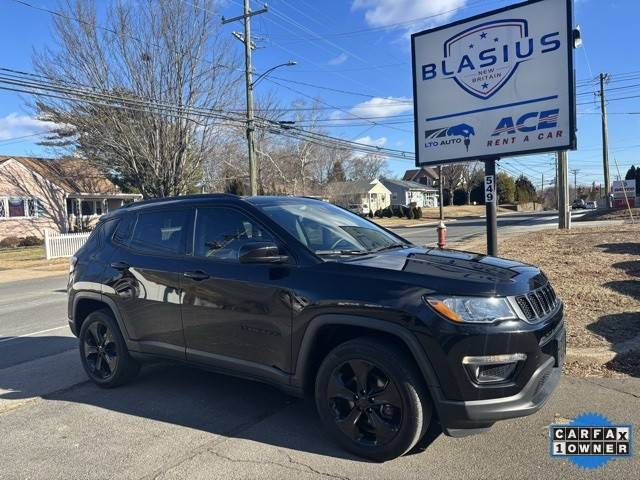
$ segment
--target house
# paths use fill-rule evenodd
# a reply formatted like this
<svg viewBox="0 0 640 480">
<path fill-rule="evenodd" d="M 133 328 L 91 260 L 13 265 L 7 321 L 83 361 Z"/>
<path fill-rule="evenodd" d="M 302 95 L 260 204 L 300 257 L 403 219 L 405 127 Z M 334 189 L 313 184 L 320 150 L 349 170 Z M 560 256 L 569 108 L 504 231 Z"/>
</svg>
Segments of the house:
<svg viewBox="0 0 640 480">
<path fill-rule="evenodd" d="M 435 188 L 426 186 L 426 185 L 412 181 L 398 180 L 384 178 L 380 180 L 391 193 L 391 204 L 396 204 L 407 205 L 414 204 L 418 207 L 436 207 L 439 205 L 438 200 L 438 192 Z"/>
<path fill-rule="evenodd" d="M 21 237 L 32 236 L 42 237 L 45 229 L 63 232 L 90 230 L 95 225 L 100 216 L 127 203 L 141 198 L 140 194 L 128 194 L 120 192 L 115 185 L 86 161 L 78 158 L 49 159 L 13 156 L 0 156 L 0 239 L 11 236 Z"/>
<path fill-rule="evenodd" d="M 367 214 L 370 210 L 374 212 L 383 209 L 390 205 L 391 201 L 391 192 L 377 179 L 370 181 L 358 181 L 334 182 L 329 185 L 329 196 L 332 202 L 346 208 L 357 205 L 360 213 Z"/>
<path fill-rule="evenodd" d="M 402 180 L 407 181 L 416 182 L 435 189 L 438 185 L 439 176 L 437 170 L 433 168 L 429 167 L 422 167 L 418 169 L 414 169 L 406 170 Z"/>
</svg>

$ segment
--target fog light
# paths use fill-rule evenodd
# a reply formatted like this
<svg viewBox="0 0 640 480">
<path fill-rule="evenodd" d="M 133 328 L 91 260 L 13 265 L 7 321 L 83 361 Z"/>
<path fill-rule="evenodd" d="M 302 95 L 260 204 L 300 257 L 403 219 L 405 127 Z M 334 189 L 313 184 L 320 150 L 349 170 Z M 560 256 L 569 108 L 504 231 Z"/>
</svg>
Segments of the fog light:
<svg viewBox="0 0 640 480">
<path fill-rule="evenodd" d="M 516 369 L 518 362 L 526 360 L 526 354 L 521 354 L 516 354 L 496 355 L 490 356 L 464 357 L 462 361 L 472 379 L 477 383 L 481 384 L 505 382 L 512 377 Z"/>
</svg>

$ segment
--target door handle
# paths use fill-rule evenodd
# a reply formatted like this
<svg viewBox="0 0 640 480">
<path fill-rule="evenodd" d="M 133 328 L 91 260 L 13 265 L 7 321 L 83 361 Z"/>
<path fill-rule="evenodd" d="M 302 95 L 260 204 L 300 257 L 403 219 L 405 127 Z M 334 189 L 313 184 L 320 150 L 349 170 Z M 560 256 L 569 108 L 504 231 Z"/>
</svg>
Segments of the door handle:
<svg viewBox="0 0 640 480">
<path fill-rule="evenodd" d="M 120 270 L 125 270 L 130 268 L 130 266 L 128 263 L 120 261 L 116 261 L 111 263 L 111 267 L 117 270 L 122 271 Z"/>
<path fill-rule="evenodd" d="M 196 281 L 201 281 L 210 278 L 210 276 L 206 273 L 200 270 L 195 270 L 197 271 L 192 271 L 184 272 L 182 276 L 192 279 Z"/>
</svg>

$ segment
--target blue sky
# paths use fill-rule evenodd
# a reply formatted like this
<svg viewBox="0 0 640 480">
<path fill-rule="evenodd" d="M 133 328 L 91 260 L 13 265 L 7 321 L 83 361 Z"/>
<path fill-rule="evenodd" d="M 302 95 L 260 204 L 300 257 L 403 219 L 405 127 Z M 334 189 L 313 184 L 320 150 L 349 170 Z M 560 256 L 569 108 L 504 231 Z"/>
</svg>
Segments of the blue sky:
<svg viewBox="0 0 640 480">
<path fill-rule="evenodd" d="M 280 69 L 257 86 L 257 95 L 276 94 L 285 105 L 299 98 L 318 98 L 326 115 L 327 134 L 390 148 L 413 151 L 412 90 L 409 33 L 518 2 L 505 0 L 273 0 L 269 2 L 269 12 L 255 17 L 252 25 L 259 48 L 254 53 L 255 70 L 262 71 L 289 60 L 296 60 L 297 66 Z M 597 85 L 593 80 L 600 71 L 611 75 L 608 97 L 611 171 L 613 180 L 617 174 L 614 158 L 619 163 L 622 176 L 632 163 L 640 165 L 640 57 L 633 47 L 637 44 L 637 20 L 640 16 L 640 3 L 636 0 L 576 0 L 574 21 L 581 26 L 585 46 L 575 52 L 578 87 L 578 151 L 570 153 L 570 169 L 579 169 L 578 183 L 602 182 L 599 98 L 594 95 Z M 31 52 L 51 43 L 51 15 L 8 0 L 1 0 L 0 39 L 3 46 L 2 66 L 32 71 Z M 33 142 L 37 137 L 18 138 L 44 131 L 45 126 L 36 121 L 19 95 L 0 90 L 0 154 L 47 154 Z M 547 184 L 554 176 L 553 159 L 549 154 L 501 160 L 500 165 L 513 174 L 525 173 L 539 186 L 543 173 Z M 221 13 L 230 18 L 241 11 L 241 0 L 225 0 Z M 413 166 L 411 161 L 389 160 L 388 165 L 392 172 L 399 174 Z M 28 0 L 30 4 L 56 9 L 57 0 Z M 228 33 L 241 29 L 240 25 L 227 25 Z M 263 4 L 253 1 L 254 10 Z"/>
</svg>

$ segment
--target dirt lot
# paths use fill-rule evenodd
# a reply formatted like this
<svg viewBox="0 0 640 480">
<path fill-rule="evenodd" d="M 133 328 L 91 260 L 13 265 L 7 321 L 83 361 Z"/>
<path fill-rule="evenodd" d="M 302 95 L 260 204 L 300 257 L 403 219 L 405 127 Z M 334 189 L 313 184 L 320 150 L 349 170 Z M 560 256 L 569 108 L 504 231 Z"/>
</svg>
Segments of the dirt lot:
<svg viewBox="0 0 640 480">
<path fill-rule="evenodd" d="M 30 278 L 39 278 L 54 275 L 58 275 L 67 271 L 69 260 L 65 258 L 59 259 L 46 260 L 44 251 L 44 247 L 25 247 L 21 248 L 0 250 L 0 283 L 11 281 L 15 281 Z"/>
<path fill-rule="evenodd" d="M 539 265 L 549 277 L 559 295 L 565 303 L 569 349 L 575 352 L 567 366 L 568 372 L 583 375 L 611 376 L 618 374 L 640 374 L 640 351 L 633 347 L 635 353 L 625 353 L 631 344 L 640 345 L 640 225 L 618 225 L 606 227 L 575 226 L 571 231 L 548 230 L 503 236 L 499 245 L 499 256 Z M 487 247 L 483 237 L 458 244 L 456 248 L 485 253 Z"/>
</svg>

